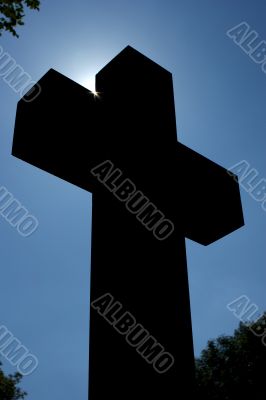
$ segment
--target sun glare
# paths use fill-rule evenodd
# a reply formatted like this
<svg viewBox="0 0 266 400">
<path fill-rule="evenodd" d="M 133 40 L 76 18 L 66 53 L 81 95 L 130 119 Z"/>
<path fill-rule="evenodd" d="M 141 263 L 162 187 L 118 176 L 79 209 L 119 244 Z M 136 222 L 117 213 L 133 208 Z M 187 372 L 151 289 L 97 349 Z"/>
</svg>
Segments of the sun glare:
<svg viewBox="0 0 266 400">
<path fill-rule="evenodd" d="M 99 93 L 95 90 L 95 76 L 92 76 L 84 80 L 83 85 L 85 87 L 91 91 L 94 95 L 95 96 L 99 97 Z"/>
</svg>

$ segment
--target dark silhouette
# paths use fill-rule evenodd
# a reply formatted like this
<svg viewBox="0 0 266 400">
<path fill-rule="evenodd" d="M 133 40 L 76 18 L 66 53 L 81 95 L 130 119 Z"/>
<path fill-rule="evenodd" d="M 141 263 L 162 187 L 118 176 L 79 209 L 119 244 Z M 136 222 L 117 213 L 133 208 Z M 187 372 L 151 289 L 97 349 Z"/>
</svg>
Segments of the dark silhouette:
<svg viewBox="0 0 266 400">
<path fill-rule="evenodd" d="M 39 10 L 40 4 L 40 0 L 19 0 L 15 1 L 9 0 L 0 0 L 0 37 L 3 31 L 7 31 L 11 32 L 14 37 L 19 37 L 16 30 L 17 26 L 24 25 L 24 8 L 27 7 L 33 10 Z"/>
<path fill-rule="evenodd" d="M 130 312 L 134 317 L 175 360 L 174 365 L 164 373 L 158 373 L 152 364 L 153 350 L 147 348 L 141 356 L 95 309 L 91 308 L 90 327 L 90 345 L 89 392 L 90 400 L 151 398 L 176 399 L 184 391 L 189 395 L 192 390 L 194 379 L 194 362 L 185 247 L 185 236 L 206 246 L 244 225 L 238 184 L 235 177 L 229 175 L 225 169 L 177 142 L 172 77 L 170 73 L 132 48 L 127 47 L 96 75 L 96 95 L 57 72 L 51 69 L 39 82 L 43 92 L 32 102 L 18 101 L 13 147 L 13 155 L 86 190 L 93 193 L 92 249 L 91 270 L 91 301 L 95 300 L 108 293 L 123 306 L 122 310 L 109 316 L 114 325 L 124 312 Z M 165 240 L 158 240 L 153 233 L 159 222 L 149 208 L 150 214 L 138 215 L 139 219 L 125 207 L 126 196 L 117 189 L 127 178 L 131 180 L 131 187 L 124 190 L 132 193 L 132 183 L 174 226 L 174 230 Z M 119 169 L 122 174 L 106 175 L 95 172 L 95 167 L 109 159 L 114 165 L 112 172 Z"/>
<path fill-rule="evenodd" d="M 2 363 L 0 361 L 0 399 L 3 400 L 13 400 L 24 399 L 27 394 L 25 391 L 21 390 L 18 386 L 23 376 L 19 373 L 12 374 L 8 375 L 8 376 L 4 374 L 3 370 L 1 368 Z"/>
<path fill-rule="evenodd" d="M 228 400 L 245 399 L 260 400 L 265 398 L 265 387 L 266 343 L 266 333 L 265 329 L 266 323 L 266 313 L 255 322 L 246 325 L 241 323 L 232 336 L 221 336 L 214 340 L 209 341 L 207 346 L 202 352 L 200 358 L 196 360 L 196 373 L 198 388 L 198 395 L 200 399 L 211 400 Z"/>
</svg>

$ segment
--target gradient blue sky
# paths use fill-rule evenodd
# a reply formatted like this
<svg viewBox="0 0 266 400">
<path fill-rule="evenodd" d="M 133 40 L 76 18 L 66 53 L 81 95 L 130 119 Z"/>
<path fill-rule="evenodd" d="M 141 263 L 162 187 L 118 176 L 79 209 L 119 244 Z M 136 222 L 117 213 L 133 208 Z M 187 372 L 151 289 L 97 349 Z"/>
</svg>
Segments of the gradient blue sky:
<svg viewBox="0 0 266 400">
<path fill-rule="evenodd" d="M 178 135 L 180 141 L 227 168 L 244 159 L 258 170 L 261 178 L 266 178 L 265 146 L 266 142 L 266 74 L 226 35 L 226 31 L 244 20 L 260 35 L 261 40 L 266 39 L 266 6 L 264 1 L 194 0 L 157 1 L 137 0 L 133 1 L 81 0 L 71 1 L 56 0 L 42 2 L 41 12 L 27 12 L 26 25 L 19 30 L 20 39 L 4 34 L 0 39 L 0 44 L 36 81 L 51 67 L 84 85 L 88 85 L 95 73 L 127 45 L 131 45 L 173 73 Z M 5 186 L 39 221 L 39 228 L 31 237 L 23 238 L 0 216 L 1 261 L 0 299 L 1 303 L 0 325 L 4 324 L 38 357 L 39 367 L 33 374 L 23 379 L 23 386 L 29 393 L 28 400 L 70 400 L 87 398 L 87 382 L 91 217 L 91 194 L 37 169 L 11 156 L 11 147 L 18 96 L 0 79 L 0 130 L 0 186 Z M 187 241 L 187 248 L 195 351 L 197 355 L 206 344 L 208 339 L 224 333 L 231 334 L 238 324 L 238 320 L 225 306 L 243 293 L 257 304 L 261 312 L 266 309 L 265 286 L 266 277 L 265 260 L 265 244 L 266 214 L 258 203 L 242 190 L 242 197 L 246 226 L 213 245 L 206 247 Z M 15 371 L 5 362 L 5 370 Z M 195 192 L 195 203 L 199 194 Z"/>
</svg>

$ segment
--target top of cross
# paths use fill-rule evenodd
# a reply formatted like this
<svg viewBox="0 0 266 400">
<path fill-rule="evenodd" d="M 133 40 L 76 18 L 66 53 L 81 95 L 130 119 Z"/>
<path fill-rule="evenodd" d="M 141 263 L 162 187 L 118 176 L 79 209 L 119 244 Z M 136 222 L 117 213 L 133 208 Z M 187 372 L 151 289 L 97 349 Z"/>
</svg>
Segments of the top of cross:
<svg viewBox="0 0 266 400">
<path fill-rule="evenodd" d="M 170 219 L 177 221 L 180 230 L 185 236 L 203 244 L 208 244 L 226 235 L 243 225 L 243 218 L 238 183 L 225 169 L 177 142 L 172 76 L 169 72 L 135 50 L 128 46 L 96 75 L 96 90 L 100 92 L 98 96 L 57 72 L 51 69 L 39 82 L 42 92 L 32 103 L 26 103 L 21 100 L 18 105 L 13 146 L 13 155 L 84 189 L 92 192 L 96 191 L 95 182 L 89 174 L 90 168 L 109 158 L 122 169 L 141 188 L 146 190 L 151 198 L 163 209 L 168 210 Z"/>
</svg>

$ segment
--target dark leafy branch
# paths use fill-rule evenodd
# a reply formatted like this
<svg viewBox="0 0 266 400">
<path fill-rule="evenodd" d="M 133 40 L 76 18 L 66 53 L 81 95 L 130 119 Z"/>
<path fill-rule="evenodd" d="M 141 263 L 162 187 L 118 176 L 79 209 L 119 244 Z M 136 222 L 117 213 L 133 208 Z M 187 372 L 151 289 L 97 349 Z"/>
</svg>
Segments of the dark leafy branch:
<svg viewBox="0 0 266 400">
<path fill-rule="evenodd" d="M 196 361 L 196 371 L 198 398 L 203 398 L 206 400 L 228 400 L 245 399 L 260 400 L 266 397 L 265 383 L 266 349 L 266 340 L 263 338 L 266 333 L 266 313 L 256 321 L 248 325 L 241 323 L 232 336 L 221 336 L 214 340 L 210 340 L 207 346 L 202 352 L 200 357 Z"/>
<path fill-rule="evenodd" d="M 19 26 L 24 25 L 25 9 L 27 7 L 33 10 L 39 10 L 40 4 L 40 0 L 17 0 L 13 1 L 7 0 L 0 0 L 0 35 L 2 35 L 3 31 L 7 31 L 11 33 L 16 37 L 18 36 L 16 29 Z"/>
<path fill-rule="evenodd" d="M 0 399 L 3 400 L 13 400 L 24 399 L 27 394 L 27 393 L 22 390 L 18 387 L 22 378 L 22 374 L 16 373 L 12 375 L 11 374 L 7 376 L 4 373 L 1 368 L 1 361 L 0 363 Z"/>
</svg>

